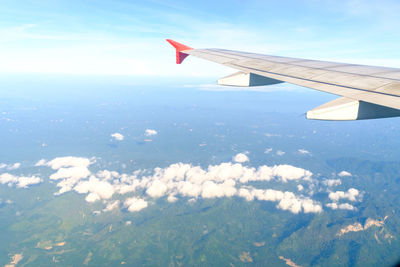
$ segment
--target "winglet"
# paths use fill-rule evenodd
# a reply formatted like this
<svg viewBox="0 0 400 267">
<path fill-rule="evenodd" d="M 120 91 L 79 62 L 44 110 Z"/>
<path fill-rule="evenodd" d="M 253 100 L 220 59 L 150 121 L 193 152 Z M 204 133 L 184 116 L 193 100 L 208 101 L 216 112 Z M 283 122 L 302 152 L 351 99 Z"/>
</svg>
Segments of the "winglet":
<svg viewBox="0 0 400 267">
<path fill-rule="evenodd" d="M 170 39 L 166 39 L 166 41 L 170 43 L 176 50 L 176 62 L 177 64 L 181 64 L 183 61 L 189 54 L 187 54 L 180 51 L 188 50 L 192 50 L 193 48 L 187 46 Z"/>
</svg>

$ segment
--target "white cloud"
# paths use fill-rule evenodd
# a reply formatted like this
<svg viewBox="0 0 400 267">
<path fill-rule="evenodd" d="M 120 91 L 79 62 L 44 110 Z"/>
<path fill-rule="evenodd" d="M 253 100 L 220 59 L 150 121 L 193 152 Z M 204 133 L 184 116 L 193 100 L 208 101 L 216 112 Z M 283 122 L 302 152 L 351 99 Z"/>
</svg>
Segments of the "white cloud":
<svg viewBox="0 0 400 267">
<path fill-rule="evenodd" d="M 248 167 L 241 164 L 228 162 L 217 165 L 211 165 L 204 169 L 199 166 L 193 166 L 190 164 L 179 163 L 173 164 L 165 168 L 155 168 L 152 174 L 146 176 L 138 177 L 139 173 L 131 176 L 123 175 L 116 175 L 119 177 L 112 180 L 115 192 L 122 194 L 130 192 L 140 192 L 144 189 L 145 194 L 152 198 L 166 197 L 169 202 L 175 202 L 178 196 L 193 198 L 216 198 L 237 196 L 242 197 L 249 201 L 256 199 L 264 201 L 279 201 L 284 200 L 278 206 L 278 208 L 296 212 L 302 211 L 307 212 L 318 212 L 322 210 L 321 205 L 310 202 L 307 198 L 297 197 L 292 192 L 283 192 L 271 190 L 261 191 L 247 187 L 246 184 L 252 181 L 269 181 L 273 179 L 282 182 L 296 181 L 301 179 L 305 181 L 311 181 L 312 172 L 289 165 L 279 165 L 271 167 L 263 165 L 258 168 Z M 300 203 L 300 210 L 294 205 L 288 205 L 287 202 Z M 102 175 L 105 177 L 110 177 L 110 175 Z"/>
<path fill-rule="evenodd" d="M 47 166 L 47 163 L 45 159 L 42 159 L 38 161 L 35 165 L 36 167 L 41 166 Z"/>
<path fill-rule="evenodd" d="M 315 201 L 314 201 L 310 199 L 304 199 L 302 202 L 303 211 L 306 213 L 319 213 L 323 211 L 322 206 L 320 204 L 316 204 Z"/>
<path fill-rule="evenodd" d="M 12 164 L 9 165 L 4 163 L 0 163 L 0 169 L 4 169 L 6 168 L 8 170 L 15 170 L 19 168 L 20 168 L 21 164 L 22 163 L 17 163 L 19 162 Z"/>
<path fill-rule="evenodd" d="M 111 211 L 119 207 L 120 201 L 118 200 L 116 200 L 107 204 L 106 208 L 103 209 L 103 212 Z"/>
<path fill-rule="evenodd" d="M 218 165 L 211 165 L 206 169 L 188 164 L 178 163 L 163 169 L 156 168 L 153 175 L 141 179 L 144 180 L 149 179 L 139 185 L 147 188 L 146 193 L 149 197 L 174 196 L 197 197 L 209 198 L 238 196 L 243 197 L 249 201 L 256 199 L 267 201 L 273 201 L 282 200 L 285 194 L 279 191 L 270 190 L 265 192 L 251 190 L 247 188 L 243 188 L 243 185 L 251 181 L 269 181 L 273 179 L 286 182 L 299 179 L 310 180 L 312 173 L 303 169 L 288 165 L 280 165 L 272 167 L 265 166 L 261 166 L 257 169 L 244 166 L 238 163 L 222 163 Z M 300 210 L 308 211 L 312 210 L 308 202 L 300 201 Z M 292 211 L 297 210 L 293 207 L 287 207 L 284 200 L 279 207 Z M 296 199 L 292 193 L 291 198 Z M 305 203 L 305 210 L 302 204 Z"/>
<path fill-rule="evenodd" d="M 58 195 L 72 190 L 73 187 L 82 179 L 86 178 L 92 174 L 87 167 L 94 162 L 94 159 L 79 157 L 67 156 L 69 157 L 59 157 L 47 162 L 43 159 L 39 160 L 34 166 L 48 166 L 57 171 L 55 173 L 51 174 L 49 178 L 52 180 L 62 180 L 57 183 L 57 187 L 60 187 L 60 190 L 54 194 Z M 92 201 L 97 198 L 93 195 L 88 199 Z"/>
<path fill-rule="evenodd" d="M 343 171 L 339 173 L 338 176 L 343 177 L 348 176 L 352 176 L 352 174 L 346 171 Z"/>
<path fill-rule="evenodd" d="M 206 181 L 203 185 L 201 196 L 204 198 L 228 197 L 232 197 L 236 193 L 237 189 L 235 187 L 235 181 L 231 180 L 228 180 L 222 183 L 216 183 L 212 181 Z"/>
<path fill-rule="evenodd" d="M 43 180 L 41 178 L 34 176 L 27 177 L 23 176 L 19 176 L 21 177 L 18 177 L 18 182 L 17 180 L 16 186 L 22 188 L 27 188 L 28 186 L 41 183 Z"/>
<path fill-rule="evenodd" d="M 281 156 L 285 155 L 285 152 L 280 150 L 279 149 L 276 153 L 276 155 Z"/>
<path fill-rule="evenodd" d="M 114 171 L 104 170 L 100 171 L 98 171 L 96 175 L 97 177 L 102 178 L 106 180 L 109 180 L 113 178 L 118 178 L 120 176 L 118 172 Z"/>
<path fill-rule="evenodd" d="M 271 148 L 266 148 L 264 152 L 266 154 L 270 153 L 273 149 Z"/>
<path fill-rule="evenodd" d="M 175 195 L 171 194 L 170 194 L 167 199 L 168 202 L 173 203 L 177 201 L 178 199 Z"/>
<path fill-rule="evenodd" d="M 288 210 L 295 214 L 299 213 L 301 211 L 301 207 L 302 207 L 301 203 L 298 199 L 294 198 L 283 198 L 279 203 L 277 207 L 284 210 Z"/>
<path fill-rule="evenodd" d="M 103 200 L 105 204 L 103 211 L 113 210 L 119 206 L 119 200 L 111 200 L 114 194 L 124 195 L 130 193 L 138 196 L 122 200 L 123 206 L 130 211 L 138 211 L 147 207 L 149 203 L 144 198 L 163 198 L 172 203 L 177 201 L 179 197 L 186 197 L 189 202 L 201 198 L 241 197 L 248 201 L 269 201 L 276 202 L 276 208 L 296 213 L 323 212 L 322 204 L 310 198 L 310 190 L 316 190 L 316 181 L 312 179 L 312 171 L 285 164 L 272 166 L 262 165 L 257 168 L 243 165 L 242 163 L 226 162 L 206 167 L 196 166 L 179 162 L 163 168 L 156 168 L 152 170 L 138 170 L 131 174 L 119 173 L 115 171 L 103 170 L 93 173 L 87 168 L 93 163 L 94 159 L 75 157 L 61 157 L 49 161 L 41 160 L 36 163 L 37 166 L 48 166 L 55 170 L 50 176 L 50 180 L 57 180 L 57 186 L 61 189 L 55 194 L 61 194 L 72 190 L 85 195 L 86 202 L 94 202 Z M 254 188 L 248 184 L 255 181 L 268 183 L 270 181 L 296 184 L 299 195 L 289 191 L 283 191 L 271 189 L 260 189 Z M 353 201 L 358 200 L 361 196 L 357 189 L 352 188 L 345 192 L 341 191 L 330 192 L 329 198 L 335 203 L 342 199 Z M 350 209 L 349 204 L 331 204 L 326 206 L 333 209 Z M 323 180 L 323 185 L 330 186 L 339 185 L 340 179 Z M 245 163 L 248 159 L 245 153 L 240 153 L 232 158 Z M 15 179 L 9 176 L 4 176 L 3 183 L 12 183 L 16 184 Z M 308 183 L 307 197 L 299 193 L 304 191 L 304 182 Z M 21 186 L 27 185 L 21 180 Z"/>
<path fill-rule="evenodd" d="M 96 201 L 100 200 L 100 196 L 95 193 L 90 193 L 86 196 L 85 200 L 88 202 L 96 202 Z"/>
<path fill-rule="evenodd" d="M 310 171 L 300 168 L 289 165 L 279 165 L 273 167 L 273 175 L 279 177 L 283 182 L 287 182 L 289 180 L 300 180 L 298 179 L 310 180 L 312 175 Z"/>
<path fill-rule="evenodd" d="M 92 176 L 86 181 L 80 181 L 73 189 L 77 192 L 83 194 L 89 193 L 93 195 L 90 199 L 95 201 L 101 199 L 107 199 L 111 198 L 115 191 L 114 187 L 109 183 L 105 181 L 102 181 L 97 178 L 93 176 Z M 93 201 L 88 201 L 91 202 Z"/>
<path fill-rule="evenodd" d="M 17 176 L 7 173 L 2 173 L 4 174 L 0 174 L 0 183 L 3 184 L 7 184 L 8 186 L 12 186 L 14 185 L 19 188 L 27 188 L 31 185 L 38 184 L 44 181 L 40 178 L 35 176 Z"/>
<path fill-rule="evenodd" d="M 249 160 L 248 156 L 247 155 L 243 153 L 238 153 L 240 154 L 235 155 L 233 159 L 234 162 L 241 163 L 248 162 Z"/>
<path fill-rule="evenodd" d="M 136 212 L 148 207 L 148 203 L 144 199 L 133 197 L 131 198 L 127 198 L 124 203 L 124 207 L 125 207 L 131 212 Z"/>
<path fill-rule="evenodd" d="M 55 180 L 64 179 L 66 178 L 79 179 L 88 177 L 91 173 L 88 169 L 87 167 L 71 167 L 67 168 L 61 168 L 57 170 L 57 172 L 50 175 L 50 179 Z"/>
<path fill-rule="evenodd" d="M 303 191 L 304 189 L 305 188 L 301 185 L 298 185 L 297 187 L 298 191 Z"/>
<path fill-rule="evenodd" d="M 149 196 L 157 198 L 158 197 L 164 196 L 168 189 L 166 184 L 160 181 L 156 180 L 151 183 L 151 185 L 147 188 L 146 192 Z"/>
<path fill-rule="evenodd" d="M 158 134 L 158 132 L 156 130 L 152 129 L 146 129 L 145 132 L 145 136 L 153 136 Z"/>
<path fill-rule="evenodd" d="M 120 133 L 116 133 L 118 132 L 111 134 L 111 138 L 112 136 L 115 140 L 120 141 L 124 140 L 124 136 Z"/>
<path fill-rule="evenodd" d="M 8 166 L 7 169 L 10 170 L 15 170 L 19 168 L 20 168 L 21 164 L 22 163 L 15 163 L 13 164 Z"/>
<path fill-rule="evenodd" d="M 62 167 L 87 167 L 92 163 L 90 159 L 86 158 L 78 157 L 66 156 L 68 157 L 59 157 L 52 160 L 46 163 L 45 163 L 41 160 L 35 164 L 44 164 L 50 167 L 55 170 L 59 169 Z M 36 165 L 39 166 L 43 166 L 41 165 Z"/>
<path fill-rule="evenodd" d="M 246 188 L 240 188 L 237 195 L 240 197 L 244 198 L 248 201 L 252 201 L 254 200 L 254 196 L 253 192 Z"/>
<path fill-rule="evenodd" d="M 326 206 L 334 210 L 338 209 L 345 210 L 355 210 L 355 207 L 352 205 L 348 203 L 336 204 L 338 203 L 332 202 L 334 203 L 330 203 L 326 204 Z"/>
<path fill-rule="evenodd" d="M 299 197 L 294 194 L 294 193 L 286 191 L 286 192 L 270 189 L 265 190 L 259 189 L 251 189 L 241 188 L 239 192 L 238 196 L 245 198 L 247 201 L 251 201 L 255 198 L 262 201 L 267 201 L 280 202 L 277 204 L 277 208 L 289 211 L 296 214 L 302 211 L 306 213 L 318 213 L 323 211 L 322 206 L 318 203 L 309 198 Z"/>
<path fill-rule="evenodd" d="M 347 199 L 351 201 L 357 201 L 357 197 L 361 196 L 358 190 L 354 188 L 350 188 L 347 192 L 339 191 L 329 193 L 329 197 L 332 201 L 337 202 L 341 199 Z"/>
<path fill-rule="evenodd" d="M 326 179 L 321 182 L 326 186 L 330 187 L 334 187 L 339 185 L 341 184 L 341 180 L 339 179 Z"/>
<path fill-rule="evenodd" d="M 298 152 L 301 154 L 306 155 L 310 155 L 311 154 L 308 150 L 302 149 L 298 149 Z"/>
<path fill-rule="evenodd" d="M 168 196 L 167 200 L 173 202 L 177 200 L 177 196 L 188 197 L 195 200 L 197 198 L 216 198 L 237 196 L 242 197 L 249 201 L 256 199 L 263 201 L 271 201 L 278 202 L 277 208 L 290 211 L 294 213 L 305 212 L 322 212 L 322 206 L 308 198 L 302 197 L 298 197 L 291 192 L 283 192 L 270 189 L 265 190 L 255 189 L 244 185 L 250 181 L 268 181 L 272 179 L 285 182 L 302 179 L 308 181 L 313 173 L 303 169 L 288 165 L 280 165 L 272 167 L 265 166 L 261 166 L 257 169 L 244 166 L 238 163 L 222 163 L 218 165 L 211 165 L 207 168 L 203 169 L 199 166 L 193 166 L 189 164 L 177 163 L 164 168 L 155 168 L 153 174 L 149 176 L 145 176 L 139 179 L 135 176 L 130 180 L 126 179 L 123 186 L 121 183 L 115 184 L 120 190 L 126 186 L 132 186 L 132 193 L 138 188 L 144 188 L 147 195 L 154 198 Z M 131 203 L 128 202 L 123 205 L 129 208 Z M 136 210 L 134 205 L 130 210 Z M 134 204 L 138 199 L 134 199 Z"/>
</svg>

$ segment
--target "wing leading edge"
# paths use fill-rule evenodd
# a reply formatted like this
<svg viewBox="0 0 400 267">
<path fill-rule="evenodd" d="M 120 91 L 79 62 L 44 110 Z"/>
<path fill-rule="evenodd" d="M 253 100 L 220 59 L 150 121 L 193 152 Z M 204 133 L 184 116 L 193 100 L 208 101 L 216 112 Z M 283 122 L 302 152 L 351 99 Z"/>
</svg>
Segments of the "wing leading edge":
<svg viewBox="0 0 400 267">
<path fill-rule="evenodd" d="M 177 64 L 181 64 L 187 56 L 191 55 L 211 61 L 239 70 L 239 72 L 218 80 L 218 84 L 233 86 L 254 86 L 267 85 L 286 82 L 338 95 L 342 97 L 307 112 L 307 119 L 332 120 L 355 120 L 394 117 L 400 116 L 400 69 L 349 64 L 284 57 L 266 55 L 219 49 L 194 49 L 169 39 L 167 41 L 175 47 Z"/>
</svg>

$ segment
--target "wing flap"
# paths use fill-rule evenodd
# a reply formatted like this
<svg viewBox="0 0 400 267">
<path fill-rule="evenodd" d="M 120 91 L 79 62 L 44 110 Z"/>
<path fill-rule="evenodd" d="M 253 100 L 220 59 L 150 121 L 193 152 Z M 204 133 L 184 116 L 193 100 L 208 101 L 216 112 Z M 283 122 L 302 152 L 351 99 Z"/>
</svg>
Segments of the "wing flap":
<svg viewBox="0 0 400 267">
<path fill-rule="evenodd" d="M 284 82 L 270 78 L 252 73 L 238 72 L 220 79 L 216 82 L 220 85 L 230 86 L 247 87 L 259 86 L 270 85 L 282 83 Z"/>
<path fill-rule="evenodd" d="M 310 111 L 308 111 L 306 115 L 307 119 L 324 120 L 359 120 L 392 117 L 400 116 L 400 110 L 374 104 L 362 101 L 342 97 L 324 104 Z"/>
</svg>

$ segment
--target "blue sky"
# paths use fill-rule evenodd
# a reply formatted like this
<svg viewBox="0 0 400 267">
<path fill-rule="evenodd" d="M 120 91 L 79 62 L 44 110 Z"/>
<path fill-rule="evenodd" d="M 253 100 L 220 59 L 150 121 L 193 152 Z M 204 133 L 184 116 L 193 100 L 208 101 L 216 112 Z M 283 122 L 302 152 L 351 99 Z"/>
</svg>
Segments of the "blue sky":
<svg viewBox="0 0 400 267">
<path fill-rule="evenodd" d="M 270 54 L 377 65 L 400 67 L 400 53 L 398 48 L 400 39 L 399 27 L 400 1 L 361 1 L 357 0 L 343 1 L 294 0 L 290 1 L 167 1 L 126 1 L 118 0 L 108 1 L 42 0 L 16 1 L 0 0 L 0 73 L 57 73 L 80 74 L 141 75 L 171 76 L 175 75 L 194 76 L 206 76 L 221 75 L 232 72 L 223 67 L 197 59 L 191 58 L 182 66 L 174 66 L 174 51 L 163 39 L 171 38 L 194 47 L 215 47 L 249 51 Z"/>
</svg>

